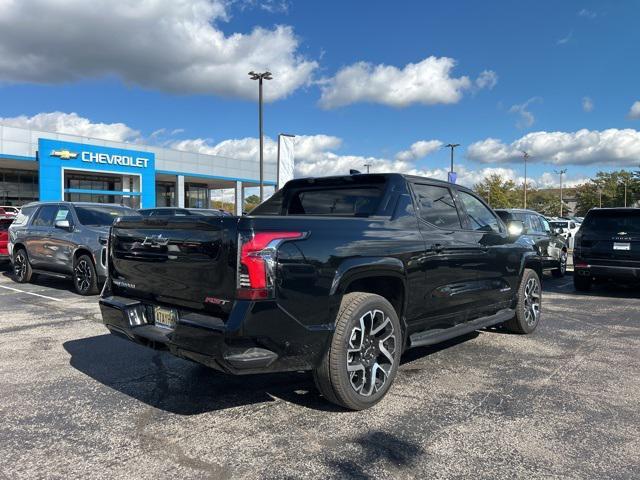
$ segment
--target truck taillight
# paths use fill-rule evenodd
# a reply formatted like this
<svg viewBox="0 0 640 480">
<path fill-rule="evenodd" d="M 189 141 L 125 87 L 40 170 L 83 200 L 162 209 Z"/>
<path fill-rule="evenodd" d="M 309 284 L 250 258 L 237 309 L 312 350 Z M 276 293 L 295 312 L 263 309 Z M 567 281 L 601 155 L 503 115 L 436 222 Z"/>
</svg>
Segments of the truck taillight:
<svg viewBox="0 0 640 480">
<path fill-rule="evenodd" d="M 237 292 L 237 298 L 255 300 L 272 298 L 274 294 L 276 254 L 278 246 L 285 240 L 303 238 L 305 234 L 301 232 L 257 232 L 252 235 L 239 235 L 238 285 Z"/>
</svg>

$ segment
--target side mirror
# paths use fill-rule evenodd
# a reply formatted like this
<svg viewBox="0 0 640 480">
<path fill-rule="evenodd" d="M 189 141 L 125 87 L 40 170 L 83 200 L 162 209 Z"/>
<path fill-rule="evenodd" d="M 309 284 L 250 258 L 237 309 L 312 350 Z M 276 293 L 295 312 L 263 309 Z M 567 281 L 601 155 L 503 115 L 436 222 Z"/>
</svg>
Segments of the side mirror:
<svg viewBox="0 0 640 480">
<path fill-rule="evenodd" d="M 507 229 L 510 236 L 515 237 L 521 236 L 524 230 L 524 225 L 522 221 L 512 220 L 507 223 Z"/>
<path fill-rule="evenodd" d="M 63 229 L 65 230 L 69 230 L 71 229 L 71 225 L 69 221 L 70 220 L 56 220 L 54 224 L 55 228 Z"/>
</svg>

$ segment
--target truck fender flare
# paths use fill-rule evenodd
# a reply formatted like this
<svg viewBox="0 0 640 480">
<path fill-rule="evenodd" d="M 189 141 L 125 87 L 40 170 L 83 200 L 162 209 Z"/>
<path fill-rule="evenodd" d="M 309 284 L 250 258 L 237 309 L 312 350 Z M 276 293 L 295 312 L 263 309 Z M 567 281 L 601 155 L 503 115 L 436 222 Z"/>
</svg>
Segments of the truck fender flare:
<svg viewBox="0 0 640 480">
<path fill-rule="evenodd" d="M 519 273 L 521 278 L 526 267 L 531 266 L 542 279 L 543 267 L 542 257 L 537 253 L 532 251 L 530 252 L 525 252 L 522 257 L 521 262 L 520 271 Z"/>
<path fill-rule="evenodd" d="M 402 280 L 403 284 L 406 284 L 405 279 L 406 278 L 404 265 L 399 259 L 387 257 L 359 257 L 345 260 L 337 269 L 334 276 L 329 294 L 333 295 L 341 293 L 344 289 L 346 285 L 360 278 L 382 276 L 393 276 Z"/>
</svg>

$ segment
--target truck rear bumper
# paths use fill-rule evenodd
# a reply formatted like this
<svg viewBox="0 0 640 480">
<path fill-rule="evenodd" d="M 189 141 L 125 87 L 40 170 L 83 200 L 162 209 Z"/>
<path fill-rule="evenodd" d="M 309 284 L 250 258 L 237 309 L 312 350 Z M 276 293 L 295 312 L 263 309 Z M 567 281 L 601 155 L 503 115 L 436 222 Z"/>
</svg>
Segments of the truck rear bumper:
<svg viewBox="0 0 640 480">
<path fill-rule="evenodd" d="M 138 307 L 152 305 L 135 299 L 113 296 L 100 298 L 100 305 L 103 321 L 110 332 L 135 342 L 155 349 L 166 350 L 173 354 L 231 374 L 244 374 L 304 370 L 310 370 L 318 364 L 331 336 L 332 326 L 307 327 L 280 309 L 275 302 L 237 302 L 230 317 L 226 320 L 194 312 L 179 310 L 179 320 L 174 330 L 155 325 L 151 318 L 149 323 L 133 326 L 130 320 L 129 311 Z"/>
</svg>

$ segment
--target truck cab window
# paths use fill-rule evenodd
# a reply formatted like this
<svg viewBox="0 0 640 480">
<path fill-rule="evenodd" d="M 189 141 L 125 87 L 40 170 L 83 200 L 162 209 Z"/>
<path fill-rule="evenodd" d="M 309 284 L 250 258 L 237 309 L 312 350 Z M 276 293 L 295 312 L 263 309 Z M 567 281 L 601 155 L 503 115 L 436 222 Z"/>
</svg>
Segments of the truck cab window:
<svg viewBox="0 0 640 480">
<path fill-rule="evenodd" d="M 419 184 L 413 184 L 413 189 L 416 196 L 419 215 L 423 220 L 439 228 L 446 229 L 460 229 L 461 225 L 456 206 L 451 193 L 448 188 L 439 186 Z"/>
<path fill-rule="evenodd" d="M 500 223 L 497 217 L 478 199 L 472 195 L 463 191 L 459 191 L 459 197 L 466 209 L 470 224 L 470 228 L 474 230 L 491 232 L 492 231 L 498 233 L 501 231 Z"/>
</svg>

